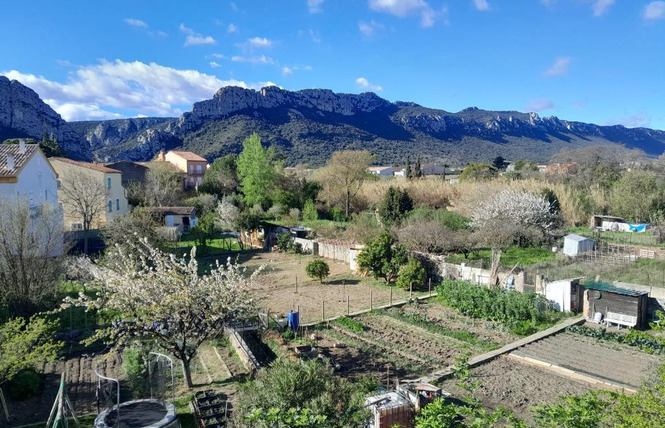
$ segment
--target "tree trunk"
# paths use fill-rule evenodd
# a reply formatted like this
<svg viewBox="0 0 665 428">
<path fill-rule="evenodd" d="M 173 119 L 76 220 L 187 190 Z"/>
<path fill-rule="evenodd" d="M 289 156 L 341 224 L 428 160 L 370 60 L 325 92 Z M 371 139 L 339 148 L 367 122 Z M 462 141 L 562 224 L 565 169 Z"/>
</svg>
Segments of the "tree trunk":
<svg viewBox="0 0 665 428">
<path fill-rule="evenodd" d="M 345 214 L 348 220 L 350 208 L 350 190 L 347 186 L 346 193 L 345 210 Z"/>
<path fill-rule="evenodd" d="M 183 369 L 187 386 L 189 388 L 193 388 L 193 384 L 191 374 L 190 360 L 186 358 L 184 358 L 181 360 L 183 364 Z"/>
<path fill-rule="evenodd" d="M 490 287 L 498 285 L 498 279 L 499 281 L 498 275 L 500 259 L 501 259 L 502 251 L 500 248 L 491 248 L 491 266 L 489 284 Z"/>
</svg>

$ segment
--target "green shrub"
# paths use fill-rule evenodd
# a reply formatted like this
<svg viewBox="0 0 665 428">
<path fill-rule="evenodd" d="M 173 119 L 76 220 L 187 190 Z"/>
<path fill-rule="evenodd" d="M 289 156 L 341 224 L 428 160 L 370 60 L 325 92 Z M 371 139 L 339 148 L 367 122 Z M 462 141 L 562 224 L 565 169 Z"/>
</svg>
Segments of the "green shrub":
<svg viewBox="0 0 665 428">
<path fill-rule="evenodd" d="M 314 221 L 318 220 L 318 213 L 314 201 L 309 198 L 305 203 L 303 208 L 302 217 L 303 221 Z"/>
<path fill-rule="evenodd" d="M 291 330 L 292 329 L 287 329 L 282 333 L 282 337 L 283 337 L 285 341 L 289 342 L 295 339 L 296 335 L 295 331 Z"/>
<path fill-rule="evenodd" d="M 665 352 L 665 338 L 653 336 L 645 332 L 634 330 L 627 334 L 608 332 L 604 328 L 598 329 L 581 326 L 570 326 L 566 330 L 574 333 L 600 340 L 621 343 L 635 347 L 647 353 L 654 354 L 652 353 L 660 354 Z"/>
<path fill-rule="evenodd" d="M 323 279 L 330 275 L 330 271 L 329 266 L 324 260 L 320 259 L 316 259 L 309 262 L 306 267 L 306 272 L 309 277 L 319 279 L 322 284 Z"/>
<path fill-rule="evenodd" d="M 408 263 L 400 268 L 396 284 L 401 288 L 408 290 L 410 289 L 412 284 L 414 291 L 424 287 L 426 279 L 426 273 L 425 269 L 419 261 L 410 257 Z"/>
<path fill-rule="evenodd" d="M 21 371 L 9 381 L 7 390 L 10 397 L 14 400 L 24 400 L 39 395 L 43 388 L 43 378 L 33 369 L 26 369 Z"/>
<path fill-rule="evenodd" d="M 277 235 L 277 246 L 280 252 L 288 252 L 292 247 L 293 241 L 291 237 L 290 233 L 286 232 Z"/>
<path fill-rule="evenodd" d="M 122 366 L 127 376 L 127 380 L 130 388 L 135 398 L 144 397 L 147 392 L 146 381 L 146 368 L 145 353 L 141 349 L 133 348 L 126 348 L 123 354 L 123 362 Z"/>
</svg>

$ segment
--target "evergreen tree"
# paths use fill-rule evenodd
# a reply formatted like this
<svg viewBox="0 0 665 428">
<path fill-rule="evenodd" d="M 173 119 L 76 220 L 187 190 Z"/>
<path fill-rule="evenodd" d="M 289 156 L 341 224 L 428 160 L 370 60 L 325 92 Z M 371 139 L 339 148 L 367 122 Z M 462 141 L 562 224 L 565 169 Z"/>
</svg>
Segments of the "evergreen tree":
<svg viewBox="0 0 665 428">
<path fill-rule="evenodd" d="M 263 148 L 259 135 L 255 133 L 243 141 L 243 149 L 237 160 L 237 171 L 240 182 L 239 188 L 243 194 L 243 200 L 246 205 L 251 206 L 258 204 L 265 207 L 270 205 L 270 199 L 273 194 L 278 177 L 275 169 L 274 154 L 272 150 Z"/>
<path fill-rule="evenodd" d="M 410 158 L 411 157 L 407 156 L 406 167 L 406 173 L 405 171 L 406 178 L 411 179 L 413 174 L 410 162 Z"/>
<path fill-rule="evenodd" d="M 407 192 L 391 186 L 386 193 L 379 209 L 379 214 L 384 222 L 389 223 L 398 222 L 403 218 L 405 214 L 413 209 L 413 201 Z"/>
<path fill-rule="evenodd" d="M 415 166 L 414 175 L 416 178 L 420 178 L 422 176 L 421 165 L 420 156 L 418 156 L 416 162 Z"/>
</svg>

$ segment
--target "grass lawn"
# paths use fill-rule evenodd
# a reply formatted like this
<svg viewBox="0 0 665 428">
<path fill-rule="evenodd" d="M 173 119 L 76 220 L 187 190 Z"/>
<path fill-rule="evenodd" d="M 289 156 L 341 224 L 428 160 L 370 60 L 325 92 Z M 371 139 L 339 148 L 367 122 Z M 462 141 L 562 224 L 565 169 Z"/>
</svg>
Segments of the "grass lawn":
<svg viewBox="0 0 665 428">
<path fill-rule="evenodd" d="M 500 264 L 504 267 L 508 267 L 512 268 L 516 263 L 524 266 L 548 263 L 555 260 L 556 254 L 549 250 L 537 247 L 521 248 L 517 246 L 511 246 L 502 254 Z M 485 267 L 489 267 L 491 262 L 491 250 L 485 249 L 474 253 L 470 253 L 467 259 L 463 254 L 457 254 L 446 257 L 447 262 L 456 264 L 474 262 L 481 262 L 473 265 L 482 263 Z"/>
<path fill-rule="evenodd" d="M 635 263 L 629 264 L 608 272 L 603 273 L 601 276 L 603 280 L 618 281 L 657 287 L 665 287 L 665 261 L 661 260 L 652 259 L 638 258 Z"/>
<path fill-rule="evenodd" d="M 212 255 L 216 255 L 234 251 L 240 251 L 241 249 L 236 239 L 234 238 L 220 238 L 209 240 L 206 246 L 201 246 L 194 240 L 185 235 L 179 242 L 169 243 L 169 247 L 176 255 L 181 256 L 184 254 L 188 254 L 193 246 L 197 246 L 197 255 L 205 256 Z"/>
<path fill-rule="evenodd" d="M 600 235 L 601 240 L 608 243 L 632 245 L 639 246 L 656 247 L 660 248 L 665 247 L 665 243 L 659 243 L 658 236 L 648 231 L 643 233 L 621 232 L 606 231 L 594 232 L 591 228 L 582 226 L 583 227 L 575 227 L 565 230 L 569 233 L 574 233 L 583 236 L 590 237 L 596 239 Z"/>
</svg>

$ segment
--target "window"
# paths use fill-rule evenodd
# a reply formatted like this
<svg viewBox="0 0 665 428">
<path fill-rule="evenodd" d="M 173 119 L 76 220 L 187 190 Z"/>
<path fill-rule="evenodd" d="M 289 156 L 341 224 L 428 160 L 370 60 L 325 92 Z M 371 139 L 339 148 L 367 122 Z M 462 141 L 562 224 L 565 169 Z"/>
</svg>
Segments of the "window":
<svg viewBox="0 0 665 428">
<path fill-rule="evenodd" d="M 202 181 L 202 177 L 197 177 L 196 180 L 199 185 Z"/>
<path fill-rule="evenodd" d="M 71 222 L 70 225 L 70 229 L 73 231 L 77 231 L 83 230 L 83 224 L 79 222 Z"/>
<path fill-rule="evenodd" d="M 120 202 L 119 198 L 116 198 L 116 211 L 119 211 L 120 209 Z"/>
<path fill-rule="evenodd" d="M 198 164 L 200 165 L 196 165 L 196 170 L 197 174 L 201 174 L 202 172 L 202 165 Z"/>
<path fill-rule="evenodd" d="M 191 165 L 190 163 L 189 168 L 189 173 L 192 174 L 194 173 L 194 165 Z"/>
<path fill-rule="evenodd" d="M 112 180 L 111 177 L 107 177 L 107 189 L 111 189 Z"/>
<path fill-rule="evenodd" d="M 111 213 L 113 209 L 113 205 L 111 200 L 109 200 L 107 206 L 107 210 L 110 214 Z"/>
</svg>

